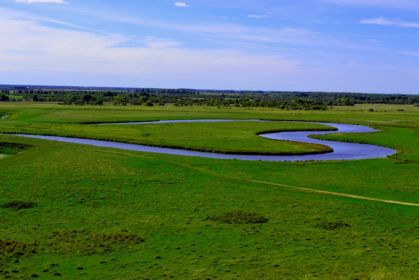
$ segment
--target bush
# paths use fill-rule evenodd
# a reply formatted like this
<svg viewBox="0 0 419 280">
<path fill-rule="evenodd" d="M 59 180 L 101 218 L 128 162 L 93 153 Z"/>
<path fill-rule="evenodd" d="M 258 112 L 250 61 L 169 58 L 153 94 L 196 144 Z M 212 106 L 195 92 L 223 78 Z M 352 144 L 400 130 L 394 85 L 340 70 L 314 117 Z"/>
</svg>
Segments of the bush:
<svg viewBox="0 0 419 280">
<path fill-rule="evenodd" d="M 268 219 L 256 213 L 250 212 L 246 212 L 238 210 L 239 211 L 232 211 L 220 216 L 209 217 L 208 220 L 218 222 L 229 224 L 256 224 L 267 223 Z"/>
<path fill-rule="evenodd" d="M 2 260 L 6 260 L 10 258 L 19 257 L 29 256 L 35 253 L 37 249 L 37 245 L 33 243 L 26 243 L 10 240 L 0 240 L 0 264 Z"/>
<path fill-rule="evenodd" d="M 17 153 L 29 147 L 29 145 L 28 145 L 13 143 L 0 142 L 0 154 L 12 155 Z"/>
<path fill-rule="evenodd" d="M 36 203 L 32 202 L 20 201 L 12 201 L 3 205 L 3 208 L 13 209 L 16 210 L 21 210 L 33 208 L 36 206 Z"/>
<path fill-rule="evenodd" d="M 1 94 L 0 97 L 0 101 L 9 101 L 9 96 L 4 94 Z"/>
<path fill-rule="evenodd" d="M 332 231 L 345 228 L 349 228 L 352 226 L 348 224 L 341 221 L 335 221 L 333 222 L 325 222 L 318 225 L 318 227 L 319 227 L 325 230 Z"/>
<path fill-rule="evenodd" d="M 145 242 L 145 239 L 135 234 L 130 233 L 125 230 L 118 232 L 106 234 L 104 233 L 97 233 L 86 230 L 66 230 L 62 231 L 56 231 L 44 239 L 46 240 L 45 248 L 48 252 L 52 252 L 58 254 L 77 254 L 84 255 L 97 254 L 109 252 L 116 248 L 120 248 L 132 246 Z"/>
</svg>

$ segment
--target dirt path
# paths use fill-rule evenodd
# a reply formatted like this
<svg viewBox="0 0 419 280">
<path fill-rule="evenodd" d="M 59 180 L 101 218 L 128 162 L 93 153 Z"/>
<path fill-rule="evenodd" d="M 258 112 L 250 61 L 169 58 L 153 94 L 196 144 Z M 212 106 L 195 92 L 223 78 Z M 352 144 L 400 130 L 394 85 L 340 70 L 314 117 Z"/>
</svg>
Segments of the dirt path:
<svg viewBox="0 0 419 280">
<path fill-rule="evenodd" d="M 343 193 L 328 191 L 317 189 L 290 185 L 260 180 L 247 179 L 243 178 L 239 178 L 232 176 L 228 176 L 224 175 L 201 168 L 193 166 L 187 164 L 175 163 L 172 162 L 171 164 L 184 167 L 195 170 L 199 172 L 207 174 L 215 177 L 256 184 L 261 184 L 270 186 L 274 186 L 296 191 L 301 192 L 311 193 L 324 195 L 338 197 L 343 197 L 358 200 L 375 202 L 405 206 L 415 207 L 419 207 L 419 204 L 415 203 L 384 199 L 369 197 L 356 195 Z"/>
<path fill-rule="evenodd" d="M 222 174 L 207 170 L 207 169 L 180 163 L 170 162 L 170 164 L 187 168 L 206 174 L 216 177 L 225 179 L 238 181 L 251 183 L 256 184 L 261 184 L 269 186 L 274 186 L 296 191 L 301 192 L 311 193 L 330 196 L 348 198 L 358 200 L 390 204 L 405 206 L 415 207 L 419 207 L 419 204 L 407 202 L 391 200 L 362 196 L 350 194 L 328 191 L 313 188 L 301 187 L 273 182 L 258 180 L 239 178 L 232 176 L 227 176 Z M 106 151 L 106 153 L 115 154 L 119 154 L 132 156 L 134 154 L 125 152 L 115 151 Z M 142 155 L 142 157 L 148 158 L 150 157 Z M 169 163 L 167 161 L 163 160 L 165 163 Z"/>
<path fill-rule="evenodd" d="M 335 192 L 311 188 L 294 186 L 285 184 L 270 182 L 268 181 L 239 178 L 232 176 L 228 176 L 217 173 L 200 168 L 184 164 L 175 163 L 175 165 L 186 167 L 204 173 L 217 177 L 239 181 L 266 185 L 270 186 L 274 186 L 296 191 L 310 193 L 339 197 L 343 197 L 358 200 L 376 202 L 388 204 L 393 204 L 397 205 L 415 207 L 419 207 L 419 204 L 415 203 L 383 199 L 357 195 Z"/>
<path fill-rule="evenodd" d="M 356 195 L 334 192 L 321 190 L 309 188 L 293 186 L 289 185 L 282 184 L 270 182 L 258 180 L 245 180 L 250 182 L 255 183 L 274 186 L 291 189 L 298 191 L 305 192 L 321 194 L 332 196 L 349 198 L 359 200 L 378 202 L 383 203 L 400 205 L 407 206 L 419 207 L 419 204 L 399 201 L 389 200 L 382 199 Z"/>
</svg>

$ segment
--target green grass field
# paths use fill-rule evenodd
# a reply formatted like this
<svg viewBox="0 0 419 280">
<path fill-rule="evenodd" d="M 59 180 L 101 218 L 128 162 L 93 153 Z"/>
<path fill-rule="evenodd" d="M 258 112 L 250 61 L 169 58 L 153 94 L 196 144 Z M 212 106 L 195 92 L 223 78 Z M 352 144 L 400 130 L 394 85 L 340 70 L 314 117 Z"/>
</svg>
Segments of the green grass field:
<svg viewBox="0 0 419 280">
<path fill-rule="evenodd" d="M 323 125 L 300 123 L 269 123 L 237 122 L 235 123 L 205 123 L 142 125 L 111 125 L 107 126 L 91 125 L 42 124 L 32 125 L 17 128 L 13 127 L 3 132 L 13 133 L 17 132 L 22 133 L 78 137 L 94 139 L 117 141 L 129 143 L 150 145 L 164 147 L 179 148 L 210 152 L 236 153 L 247 154 L 301 154 L 325 152 L 332 151 L 328 147 L 320 145 L 304 143 L 280 142 L 259 137 L 257 134 L 264 132 L 273 131 L 314 130 L 327 130 L 332 128 Z"/>
<path fill-rule="evenodd" d="M 297 163 L 250 162 L 231 160 L 217 160 L 141 153 L 21 138 L 10 135 L 0 135 L 0 154 L 8 154 L 0 160 L 0 277 L 14 279 L 322 279 L 418 279 L 419 211 L 417 207 L 347 198 L 318 192 L 325 191 L 419 204 L 419 108 L 411 106 L 390 106 L 376 105 L 345 107 L 323 112 L 264 109 L 178 107 L 83 107 L 25 103 L 15 104 L 2 103 L 0 107 L 0 115 L 8 116 L 0 121 L 0 132 L 21 132 L 86 137 L 206 150 L 254 152 L 301 153 L 323 148 L 259 139 L 255 133 L 268 130 L 315 129 L 319 127 L 293 123 L 269 124 L 265 123 L 187 124 L 103 127 L 85 123 L 171 119 L 219 118 L 325 121 L 364 124 L 382 130 L 372 134 L 328 135 L 329 139 L 377 144 L 398 149 L 398 154 L 390 158 L 357 161 Z M 199 131 L 192 137 L 184 137 L 189 131 Z"/>
</svg>

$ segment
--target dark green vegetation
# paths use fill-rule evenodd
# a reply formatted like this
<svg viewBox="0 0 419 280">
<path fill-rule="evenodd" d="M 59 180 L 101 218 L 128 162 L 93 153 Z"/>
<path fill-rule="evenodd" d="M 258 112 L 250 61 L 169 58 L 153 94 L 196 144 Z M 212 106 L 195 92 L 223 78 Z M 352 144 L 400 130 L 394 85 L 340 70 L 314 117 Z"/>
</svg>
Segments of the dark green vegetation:
<svg viewBox="0 0 419 280">
<path fill-rule="evenodd" d="M 0 121 L 0 131 L 42 131 L 69 126 L 78 136 L 89 135 L 94 126 L 80 123 L 169 119 L 219 118 L 335 121 L 365 124 L 383 130 L 373 134 L 334 135 L 327 138 L 377 144 L 396 148 L 399 153 L 391 158 L 359 161 L 304 163 L 280 163 L 215 160 L 131 152 L 21 138 L 10 135 L 0 135 L 0 142 L 24 144 L 32 147 L 0 160 L 0 205 L 16 202 L 35 203 L 34 207 L 20 210 L 0 207 L 0 277 L 55 279 L 230 279 L 417 279 L 418 224 L 419 212 L 417 207 L 371 202 L 302 191 L 262 183 L 255 180 L 390 200 L 418 203 L 419 161 L 419 108 L 412 106 L 366 105 L 315 112 L 268 109 L 214 108 L 191 107 L 185 108 L 166 107 L 60 106 L 51 104 L 16 103 L 0 105 L 0 111 L 10 116 Z M 167 132 L 168 142 L 172 134 L 186 129 L 175 124 Z M 116 127 L 110 136 L 126 135 L 127 127 Z M 213 128 L 203 125 L 210 133 Z M 265 129 L 254 127 L 253 132 Z"/>
<path fill-rule="evenodd" d="M 244 212 L 239 210 L 235 210 L 235 211 L 230 212 L 220 216 L 209 217 L 208 220 L 213 221 L 229 224 L 260 224 L 267 223 L 268 219 L 256 213 L 248 212 Z"/>
<path fill-rule="evenodd" d="M 337 230 L 345 228 L 347 228 L 351 227 L 350 225 L 344 222 L 340 221 L 335 221 L 337 222 L 323 222 L 320 224 L 319 225 L 320 228 L 327 230 Z"/>
<path fill-rule="evenodd" d="M 28 145 L 16 143 L 4 142 L 0 142 L 0 154 L 7 155 L 11 155 L 16 154 L 31 146 Z"/>
<path fill-rule="evenodd" d="M 36 206 L 36 203 L 32 202 L 16 201 L 10 201 L 12 202 L 5 203 L 3 206 L 3 208 L 13 209 L 17 210 L 28 209 L 32 208 Z"/>
<path fill-rule="evenodd" d="M 183 106 L 192 106 L 245 107 L 266 107 L 293 110 L 325 110 L 332 106 L 352 106 L 356 104 L 419 104 L 419 95 L 398 95 L 346 93 L 302 92 L 282 92 L 242 91 L 178 89 L 159 89 L 111 88 L 56 87 L 28 86 L 0 86 L 0 101 L 23 101 L 46 102 L 60 102 L 60 104 L 91 105 L 102 105 L 106 102 L 116 105 L 135 105 L 158 106 L 170 105 Z"/>
</svg>

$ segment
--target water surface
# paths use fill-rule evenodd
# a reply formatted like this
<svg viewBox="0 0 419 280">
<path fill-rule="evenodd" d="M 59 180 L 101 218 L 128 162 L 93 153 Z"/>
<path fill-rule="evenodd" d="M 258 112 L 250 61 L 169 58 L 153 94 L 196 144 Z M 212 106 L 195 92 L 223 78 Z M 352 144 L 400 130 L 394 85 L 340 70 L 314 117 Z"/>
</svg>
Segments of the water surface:
<svg viewBox="0 0 419 280">
<path fill-rule="evenodd" d="M 61 142 L 87 145 L 99 147 L 113 148 L 132 151 L 184 156 L 199 157 L 215 159 L 220 159 L 256 161 L 316 161 L 339 160 L 353 160 L 379 158 L 385 158 L 396 153 L 396 151 L 388 148 L 375 145 L 352 143 L 314 139 L 309 135 L 323 135 L 337 133 L 370 133 L 378 131 L 366 126 L 321 122 L 314 123 L 335 127 L 338 131 L 306 131 L 265 133 L 258 136 L 274 140 L 282 140 L 318 144 L 328 146 L 332 148 L 334 152 L 320 154 L 302 155 L 250 155 L 230 154 L 203 152 L 171 148 L 164 148 L 151 146 L 108 141 L 65 137 L 37 135 L 19 134 L 19 136 L 31 138 L 48 140 Z M 206 120 L 172 120 L 144 122 L 108 123 L 99 125 L 133 125 L 156 124 L 179 123 L 200 123 L 209 122 L 213 123 L 220 122 L 244 122 L 248 121 L 261 122 L 264 120 L 224 120 L 208 119 Z"/>
</svg>

